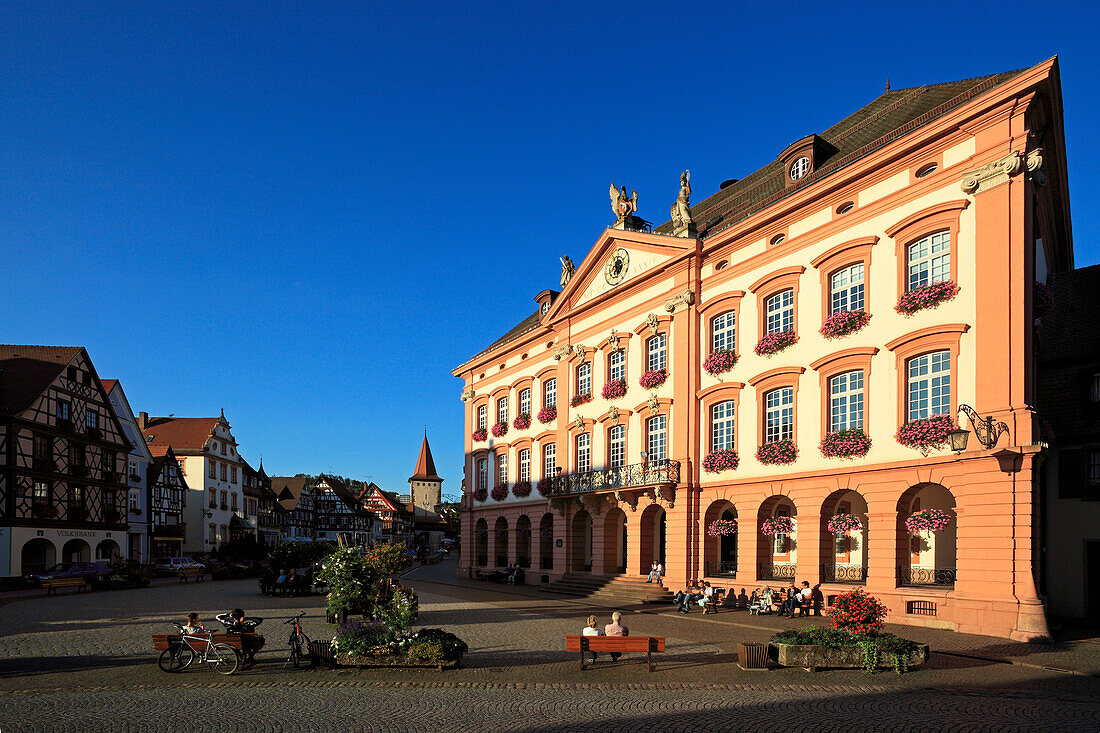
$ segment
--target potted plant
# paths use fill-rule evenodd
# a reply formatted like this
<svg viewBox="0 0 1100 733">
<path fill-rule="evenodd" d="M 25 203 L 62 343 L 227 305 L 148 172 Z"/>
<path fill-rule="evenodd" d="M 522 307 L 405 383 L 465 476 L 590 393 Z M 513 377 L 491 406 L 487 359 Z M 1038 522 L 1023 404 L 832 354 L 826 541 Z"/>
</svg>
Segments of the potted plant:
<svg viewBox="0 0 1100 733">
<path fill-rule="evenodd" d="M 521 498 L 527 497 L 531 492 L 531 483 L 528 481 L 520 481 L 513 485 L 512 492 L 516 497 Z"/>
<path fill-rule="evenodd" d="M 487 501 L 488 495 L 488 490 L 484 487 L 475 489 L 472 493 L 473 501 L 482 502 Z"/>
<path fill-rule="evenodd" d="M 556 407 L 551 406 L 549 407 L 545 407 L 539 411 L 537 417 L 540 423 L 547 424 L 555 420 L 557 416 Z"/>
<path fill-rule="evenodd" d="M 728 536 L 736 534 L 737 528 L 736 522 L 732 520 L 724 520 L 720 519 L 712 522 L 708 525 L 707 530 L 708 536 L 715 537 Z"/>
<path fill-rule="evenodd" d="M 787 348 L 793 344 L 798 340 L 797 333 L 793 330 L 786 330 L 777 332 L 767 333 L 760 339 L 754 349 L 754 353 L 760 356 L 771 356 Z"/>
<path fill-rule="evenodd" d="M 531 425 L 531 416 L 527 413 L 520 413 L 513 421 L 513 427 L 518 430 L 525 430 Z"/>
<path fill-rule="evenodd" d="M 756 455 L 757 460 L 766 465 L 786 465 L 794 462 L 797 457 L 797 448 L 792 439 L 787 439 L 763 444 L 757 448 Z"/>
<path fill-rule="evenodd" d="M 898 313 L 908 317 L 922 310 L 936 307 L 945 302 L 954 298 L 959 291 L 958 285 L 951 281 L 944 281 L 927 285 L 910 290 L 901 295 L 895 309 Z"/>
<path fill-rule="evenodd" d="M 655 389 L 662 385 L 666 380 L 668 375 L 667 369 L 663 368 L 661 369 L 647 371 L 642 374 L 639 380 L 640 385 L 645 389 Z"/>
<path fill-rule="evenodd" d="M 928 418 L 919 419 L 910 421 L 900 427 L 895 436 L 898 443 L 919 450 L 922 454 L 927 455 L 934 450 L 946 447 L 949 441 L 948 434 L 956 426 L 948 415 L 935 415 Z"/>
<path fill-rule="evenodd" d="M 488 439 L 487 432 L 484 428 L 480 428 L 475 430 L 471 435 L 473 442 L 482 442 Z"/>
<path fill-rule="evenodd" d="M 850 459 L 865 456 L 871 447 L 871 440 L 861 428 L 833 431 L 828 433 L 820 444 L 820 450 L 823 456 L 830 458 L 843 458 Z"/>
<path fill-rule="evenodd" d="M 711 352 L 704 361 L 703 367 L 706 372 L 713 376 L 718 376 L 719 374 L 731 371 L 737 363 L 737 356 L 733 350 L 724 350 L 720 349 Z"/>
<path fill-rule="evenodd" d="M 612 400 L 622 398 L 627 393 L 627 385 L 625 379 L 614 379 L 605 383 L 601 392 L 601 396 L 606 400 Z"/>
<path fill-rule="evenodd" d="M 842 310 L 832 314 L 823 322 L 820 333 L 828 339 L 834 339 L 849 335 L 858 331 L 865 327 L 871 318 L 870 314 L 863 310 L 856 310 L 850 311 Z"/>
<path fill-rule="evenodd" d="M 728 470 L 733 470 L 737 468 L 739 464 L 739 458 L 735 450 L 729 449 L 713 451 L 705 456 L 702 462 L 703 470 L 710 473 L 716 473 Z"/>
<path fill-rule="evenodd" d="M 589 393 L 585 394 L 580 394 L 576 395 L 572 398 L 570 403 L 572 407 L 577 407 L 588 403 L 592 401 L 592 395 Z"/>
<path fill-rule="evenodd" d="M 935 532 L 943 530 L 950 524 L 951 515 L 942 509 L 931 508 L 913 512 L 905 521 L 905 525 L 908 531 L 915 534 L 922 531 Z"/>
<path fill-rule="evenodd" d="M 501 423 L 494 424 L 491 430 L 493 437 L 503 437 L 508 431 L 508 427 L 507 423 Z"/>
<path fill-rule="evenodd" d="M 830 517 L 827 523 L 827 527 L 830 532 L 835 535 L 845 535 L 854 532 L 862 531 L 863 525 L 861 518 L 851 514 L 837 514 Z"/>
<path fill-rule="evenodd" d="M 780 515 L 764 520 L 761 525 L 761 533 L 764 535 L 774 536 L 780 534 L 790 535 L 794 533 L 795 529 L 795 520 L 791 516 Z"/>
<path fill-rule="evenodd" d="M 496 501 L 502 501 L 508 497 L 508 486 L 501 484 L 503 485 L 498 485 L 493 488 L 490 493 L 491 498 Z"/>
</svg>

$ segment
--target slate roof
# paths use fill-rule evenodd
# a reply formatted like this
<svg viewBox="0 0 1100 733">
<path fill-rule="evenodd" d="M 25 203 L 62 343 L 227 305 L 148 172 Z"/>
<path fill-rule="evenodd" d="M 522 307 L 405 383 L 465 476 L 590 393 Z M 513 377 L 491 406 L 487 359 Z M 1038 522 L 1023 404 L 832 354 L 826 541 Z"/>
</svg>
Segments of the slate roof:
<svg viewBox="0 0 1100 733">
<path fill-rule="evenodd" d="M 202 451 L 220 419 L 213 417 L 187 418 L 163 417 L 150 417 L 142 430 L 148 446 L 171 445 L 176 452 L 193 451 Z"/>
<path fill-rule="evenodd" d="M 784 164 L 777 159 L 689 208 L 702 238 L 713 235 L 847 166 L 1025 71 L 1021 69 L 970 79 L 887 91 L 860 109 L 820 133 L 820 137 L 838 149 L 819 166 L 796 185 L 786 187 Z M 533 330 L 541 320 L 537 310 L 487 347 L 470 358 L 467 363 Z M 669 221 L 652 229 L 657 234 L 671 234 L 673 224 Z"/>
<path fill-rule="evenodd" d="M 59 375 L 63 369 L 82 351 L 81 347 L 68 347 L 21 345 L 0 345 L 0 414 L 17 414 L 29 408 Z"/>
<path fill-rule="evenodd" d="M 119 381 L 115 379 L 101 379 L 101 383 L 103 387 L 106 394 L 110 395 L 113 390 Z"/>
<path fill-rule="evenodd" d="M 436 481 L 443 481 L 437 474 L 436 469 L 427 438 L 425 434 L 414 475 L 410 477 L 409 481 L 417 480 Z"/>
<path fill-rule="evenodd" d="M 1048 362 L 1066 359 L 1084 361 L 1097 358 L 1100 354 L 1100 328 L 1095 327 L 1100 314 L 1100 264 L 1053 274 L 1047 279 L 1054 301 L 1054 307 L 1042 318 L 1040 331 L 1039 362 Z"/>
</svg>

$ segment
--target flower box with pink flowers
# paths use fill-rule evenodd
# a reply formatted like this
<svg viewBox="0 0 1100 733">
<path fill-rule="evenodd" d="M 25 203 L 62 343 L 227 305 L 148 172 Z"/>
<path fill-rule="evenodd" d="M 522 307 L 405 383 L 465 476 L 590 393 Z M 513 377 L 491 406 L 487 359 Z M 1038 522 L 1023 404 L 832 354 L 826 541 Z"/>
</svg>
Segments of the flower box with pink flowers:
<svg viewBox="0 0 1100 733">
<path fill-rule="evenodd" d="M 494 487 L 490 493 L 491 498 L 497 501 L 502 501 L 508 497 L 508 487 L 505 485 L 499 485 Z"/>
<path fill-rule="evenodd" d="M 525 412 L 521 414 L 517 415 L 513 422 L 513 427 L 518 430 L 524 430 L 531 426 L 531 416 Z"/>
<path fill-rule="evenodd" d="M 827 527 L 830 532 L 835 535 L 845 535 L 851 532 L 858 532 L 863 530 L 863 524 L 861 518 L 854 515 L 841 513 L 830 517 L 827 523 Z"/>
<path fill-rule="evenodd" d="M 865 456 L 871 447 L 871 440 L 863 430 L 859 428 L 834 431 L 827 434 L 820 444 L 820 450 L 823 456 L 830 458 L 843 458 L 850 459 Z"/>
<path fill-rule="evenodd" d="M 476 430 L 471 434 L 472 441 L 476 442 L 482 442 L 486 440 L 488 436 L 487 431 L 483 428 Z"/>
<path fill-rule="evenodd" d="M 754 353 L 760 356 L 771 356 L 787 348 L 796 342 L 798 339 L 796 332 L 792 330 L 783 331 L 768 333 L 761 338 L 754 349 Z"/>
<path fill-rule="evenodd" d="M 948 433 L 955 428 L 954 422 L 947 415 L 936 415 L 928 418 L 919 419 L 908 422 L 898 430 L 895 437 L 900 444 L 913 448 L 926 455 L 934 450 L 946 447 L 949 441 Z"/>
<path fill-rule="evenodd" d="M 512 489 L 512 494 L 519 498 L 523 498 L 529 496 L 531 492 L 531 483 L 528 481 L 520 481 L 515 484 Z"/>
<path fill-rule="evenodd" d="M 550 491 L 552 487 L 552 479 L 545 477 L 537 481 L 536 487 L 538 491 L 542 496 L 546 497 L 550 495 Z"/>
<path fill-rule="evenodd" d="M 730 536 L 736 534 L 737 530 L 737 523 L 733 520 L 723 520 L 719 519 L 710 523 L 707 528 L 707 535 L 713 537 Z"/>
<path fill-rule="evenodd" d="M 709 473 L 716 473 L 728 470 L 733 470 L 737 468 L 739 464 L 739 458 L 735 450 L 729 449 L 713 451 L 703 458 L 702 464 L 703 470 Z"/>
<path fill-rule="evenodd" d="M 828 339 L 834 339 L 849 335 L 858 331 L 867 325 L 871 317 L 865 310 L 845 311 L 841 310 L 831 314 L 824 322 L 819 332 Z"/>
<path fill-rule="evenodd" d="M 908 532 L 915 533 L 923 531 L 936 532 L 941 531 L 949 526 L 952 517 L 949 512 L 939 509 L 931 508 L 913 512 L 904 522 Z"/>
<path fill-rule="evenodd" d="M 896 312 L 905 316 L 910 316 L 922 310 L 936 307 L 945 302 L 954 298 L 959 291 L 958 285 L 950 281 L 943 281 L 912 289 L 902 294 L 895 308 Z"/>
<path fill-rule="evenodd" d="M 582 405 L 586 404 L 592 401 L 592 396 L 589 392 L 589 394 L 580 394 L 576 395 L 572 398 L 570 403 L 572 407 L 578 407 Z"/>
<path fill-rule="evenodd" d="M 647 371 L 640 376 L 639 383 L 645 389 L 655 389 L 660 386 L 666 381 L 668 374 L 667 369 L 660 369 Z"/>
<path fill-rule="evenodd" d="M 472 496 L 475 501 L 479 502 L 483 502 L 487 500 L 488 496 L 488 491 L 485 487 L 476 489 L 472 492 Z"/>
<path fill-rule="evenodd" d="M 756 457 L 759 462 L 768 465 L 785 465 L 793 463 L 797 457 L 797 448 L 792 439 L 787 439 L 768 443 L 759 446 L 756 452 Z"/>
<path fill-rule="evenodd" d="M 794 533 L 795 529 L 795 521 L 792 517 L 780 515 L 764 520 L 761 525 L 761 534 L 772 536 L 780 534 L 790 535 Z"/>
<path fill-rule="evenodd" d="M 557 416 L 557 412 L 556 407 L 545 407 L 536 415 L 540 423 L 547 424 L 555 420 Z"/>
<path fill-rule="evenodd" d="M 497 423 L 492 427 L 491 432 L 494 437 L 501 437 L 505 435 L 508 431 L 508 425 L 505 423 Z"/>
<path fill-rule="evenodd" d="M 606 400 L 618 399 L 626 395 L 627 389 L 627 384 L 625 379 L 614 379 L 605 383 L 601 392 L 601 396 Z"/>
<path fill-rule="evenodd" d="M 731 371 L 737 363 L 737 357 L 733 350 L 729 350 L 720 349 L 711 352 L 704 361 L 703 368 L 709 374 L 714 376 Z"/>
</svg>

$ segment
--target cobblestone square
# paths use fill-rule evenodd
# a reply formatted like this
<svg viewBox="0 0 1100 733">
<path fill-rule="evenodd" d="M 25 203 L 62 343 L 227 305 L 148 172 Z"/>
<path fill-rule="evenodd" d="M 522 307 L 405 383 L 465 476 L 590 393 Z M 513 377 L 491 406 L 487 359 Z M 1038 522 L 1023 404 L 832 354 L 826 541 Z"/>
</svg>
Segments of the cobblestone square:
<svg viewBox="0 0 1100 733">
<path fill-rule="evenodd" d="M 765 641 L 778 619 L 758 620 L 742 612 L 683 616 L 658 607 L 627 610 L 623 621 L 637 634 L 666 635 L 668 652 L 657 655 L 656 672 L 649 674 L 637 654 L 615 663 L 604 660 L 582 674 L 576 655 L 564 652 L 564 635 L 578 632 L 589 612 L 608 622 L 611 610 L 569 600 L 549 599 L 528 588 L 506 588 L 455 580 L 453 562 L 414 571 L 405 580 L 420 593 L 420 625 L 444 628 L 461 636 L 471 647 L 460 669 L 445 672 L 412 670 L 285 670 L 287 628 L 280 621 L 305 610 L 305 630 L 313 639 L 330 639 L 333 628 L 324 623 L 323 598 L 273 598 L 259 595 L 256 580 L 154 586 L 139 590 L 3 598 L 0 655 L 0 731 L 333 730 L 716 730 L 1100 730 L 1100 682 L 1094 676 L 1098 645 L 1035 652 L 1037 664 L 994 662 L 992 650 L 1021 654 L 989 637 L 981 654 L 968 654 L 964 640 L 945 632 L 932 633 L 933 654 L 927 667 L 907 674 L 787 670 L 744 672 L 735 665 L 737 641 Z M 226 678 L 198 668 L 174 676 L 158 670 L 149 635 L 170 631 L 168 624 L 193 609 L 211 625 L 214 615 L 237 605 L 266 619 L 261 628 L 268 640 L 256 667 Z M 1077 675 L 1049 670 L 1059 662 L 1079 666 Z"/>
</svg>

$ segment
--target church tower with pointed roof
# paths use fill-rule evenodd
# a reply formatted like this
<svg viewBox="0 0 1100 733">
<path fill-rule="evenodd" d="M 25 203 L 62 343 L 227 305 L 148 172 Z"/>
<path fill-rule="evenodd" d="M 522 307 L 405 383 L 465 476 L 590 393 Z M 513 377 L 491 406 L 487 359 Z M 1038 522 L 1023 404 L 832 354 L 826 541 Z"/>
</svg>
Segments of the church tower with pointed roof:
<svg viewBox="0 0 1100 733">
<path fill-rule="evenodd" d="M 437 475 L 435 465 L 425 431 L 425 434 L 414 474 L 408 479 L 413 503 L 416 507 L 434 512 L 441 501 L 441 487 L 443 479 Z"/>
</svg>

